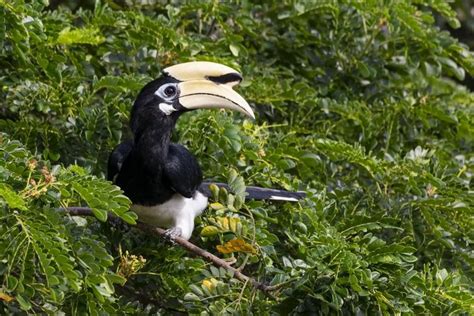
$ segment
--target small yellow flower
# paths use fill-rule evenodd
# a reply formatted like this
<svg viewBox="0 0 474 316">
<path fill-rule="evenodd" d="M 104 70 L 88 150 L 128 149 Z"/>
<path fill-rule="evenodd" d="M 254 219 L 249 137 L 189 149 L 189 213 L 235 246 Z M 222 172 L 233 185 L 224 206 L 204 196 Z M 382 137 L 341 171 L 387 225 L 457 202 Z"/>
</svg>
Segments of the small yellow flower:
<svg viewBox="0 0 474 316">
<path fill-rule="evenodd" d="M 146 263 L 146 259 L 141 256 L 131 255 L 129 254 L 128 249 L 125 253 L 125 255 L 122 254 L 121 248 L 119 249 L 120 257 L 120 261 L 119 265 L 117 269 L 117 273 L 127 279 L 134 274 L 135 274 L 142 268 L 143 268 Z"/>
</svg>

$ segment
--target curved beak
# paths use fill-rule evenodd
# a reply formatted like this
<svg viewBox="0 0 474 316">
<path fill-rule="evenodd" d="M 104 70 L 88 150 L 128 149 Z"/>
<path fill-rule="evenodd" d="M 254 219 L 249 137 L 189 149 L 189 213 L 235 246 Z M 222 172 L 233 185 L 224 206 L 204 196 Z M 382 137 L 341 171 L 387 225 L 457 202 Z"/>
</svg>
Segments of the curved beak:
<svg viewBox="0 0 474 316">
<path fill-rule="evenodd" d="M 180 81 L 178 84 L 180 92 L 179 101 L 182 106 L 187 109 L 216 108 L 224 108 L 238 111 L 255 119 L 253 111 L 245 99 L 231 88 L 241 82 L 242 77 L 238 72 L 231 68 L 220 64 L 209 62 L 189 62 L 169 67 L 163 70 L 165 73 Z"/>
<path fill-rule="evenodd" d="M 180 104 L 187 109 L 212 108 L 225 108 L 238 111 L 254 119 L 255 117 L 253 111 L 243 97 L 241 96 L 230 87 L 223 84 L 215 84 L 214 82 L 207 80 L 193 80 L 191 81 L 186 81 L 179 84 L 179 86 L 181 93 L 179 99 Z"/>
</svg>

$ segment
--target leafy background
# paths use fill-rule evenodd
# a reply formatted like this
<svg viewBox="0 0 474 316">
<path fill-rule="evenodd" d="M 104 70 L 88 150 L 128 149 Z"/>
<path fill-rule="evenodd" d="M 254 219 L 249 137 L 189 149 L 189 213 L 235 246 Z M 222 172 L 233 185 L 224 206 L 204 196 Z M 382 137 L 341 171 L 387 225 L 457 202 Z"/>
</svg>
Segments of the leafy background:
<svg viewBox="0 0 474 316">
<path fill-rule="evenodd" d="M 439 25 L 455 29 L 461 26 L 454 9 L 458 9 L 465 28 L 472 24 L 468 3 L 460 0 L 453 5 L 444 0 L 366 1 L 162 1 L 44 1 L 0 0 L 0 131 L 0 313 L 133 314 L 141 313 L 368 314 L 469 314 L 473 311 L 473 198 L 471 186 L 473 169 L 473 93 L 459 82 L 474 74 L 474 54 Z M 233 262 L 235 267 L 263 282 L 282 286 L 271 298 L 201 259 L 133 228 L 103 223 L 109 210 L 132 225 L 136 219 L 120 190 L 104 180 L 105 160 L 114 146 L 130 136 L 127 123 L 130 107 L 140 88 L 168 65 L 191 60 L 212 60 L 240 69 L 246 79 L 238 90 L 254 107 L 258 118 L 252 122 L 238 114 L 220 111 L 197 111 L 181 117 L 174 137 L 197 155 L 207 178 L 228 182 L 239 192 L 245 184 L 306 191 L 309 197 L 300 203 L 243 202 L 242 193 L 217 192 L 208 211 L 197 221 L 192 242 Z M 97 217 L 86 219 L 61 213 L 58 207 L 88 205 Z"/>
</svg>

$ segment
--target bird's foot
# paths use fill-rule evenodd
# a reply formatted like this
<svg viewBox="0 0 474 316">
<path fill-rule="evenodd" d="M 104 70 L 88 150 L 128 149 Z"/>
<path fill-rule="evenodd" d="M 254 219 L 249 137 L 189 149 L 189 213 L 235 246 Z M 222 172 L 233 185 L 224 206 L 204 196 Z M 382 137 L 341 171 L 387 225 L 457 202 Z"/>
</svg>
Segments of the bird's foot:
<svg viewBox="0 0 474 316">
<path fill-rule="evenodd" d="M 173 227 L 171 228 L 166 230 L 164 237 L 168 240 L 173 244 L 175 244 L 175 239 L 182 236 L 182 229 L 179 227 Z"/>
</svg>

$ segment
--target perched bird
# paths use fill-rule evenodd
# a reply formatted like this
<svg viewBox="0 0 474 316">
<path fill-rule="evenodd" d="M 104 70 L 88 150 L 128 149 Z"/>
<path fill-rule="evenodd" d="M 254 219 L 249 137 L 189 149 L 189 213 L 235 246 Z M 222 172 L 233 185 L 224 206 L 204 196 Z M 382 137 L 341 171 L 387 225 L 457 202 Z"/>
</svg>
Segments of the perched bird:
<svg viewBox="0 0 474 316">
<path fill-rule="evenodd" d="M 189 62 L 165 68 L 161 76 L 147 84 L 138 95 L 132 108 L 130 125 L 134 138 L 118 145 L 110 155 L 108 163 L 108 179 L 117 184 L 132 201 L 132 210 L 137 213 L 140 221 L 153 225 L 168 228 L 167 235 L 172 239 L 178 236 L 189 240 L 194 227 L 194 218 L 202 213 L 206 208 L 210 194 L 207 183 L 202 183 L 202 173 L 196 158 L 184 147 L 178 144 L 171 143 L 170 139 L 177 120 L 186 111 L 203 108 L 224 108 L 236 110 L 254 119 L 254 113 L 249 105 L 232 87 L 240 83 L 243 77 L 232 68 L 212 62 Z M 278 190 L 248 187 L 248 198 L 283 200 L 295 201 L 303 197 L 303 193 Z"/>
</svg>

